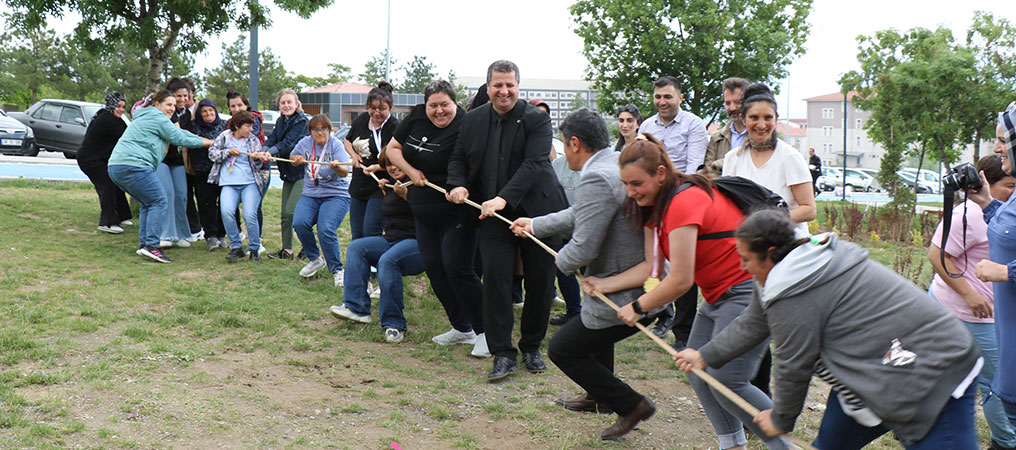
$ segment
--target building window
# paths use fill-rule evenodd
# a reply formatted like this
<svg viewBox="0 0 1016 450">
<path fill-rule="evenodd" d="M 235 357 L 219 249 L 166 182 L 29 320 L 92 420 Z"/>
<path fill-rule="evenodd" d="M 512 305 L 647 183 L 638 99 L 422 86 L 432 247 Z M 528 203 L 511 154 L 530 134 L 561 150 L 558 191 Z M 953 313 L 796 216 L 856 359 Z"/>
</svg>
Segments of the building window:
<svg viewBox="0 0 1016 450">
<path fill-rule="evenodd" d="M 834 117 L 833 112 L 833 108 L 823 108 L 822 111 L 822 118 L 825 119 L 833 119 Z"/>
<path fill-rule="evenodd" d="M 824 136 L 829 137 L 833 135 L 832 133 L 833 127 L 829 126 L 824 126 L 823 128 L 822 126 Z"/>
<path fill-rule="evenodd" d="M 857 136 L 856 139 L 856 146 L 859 147 L 862 145 L 862 138 L 861 136 Z"/>
<path fill-rule="evenodd" d="M 831 153 L 833 150 L 833 144 L 829 143 L 824 143 L 823 146 L 823 151 L 827 153 Z"/>
<path fill-rule="evenodd" d="M 863 124 L 862 119 L 856 119 L 855 122 L 855 128 L 860 129 L 861 129 Z"/>
</svg>

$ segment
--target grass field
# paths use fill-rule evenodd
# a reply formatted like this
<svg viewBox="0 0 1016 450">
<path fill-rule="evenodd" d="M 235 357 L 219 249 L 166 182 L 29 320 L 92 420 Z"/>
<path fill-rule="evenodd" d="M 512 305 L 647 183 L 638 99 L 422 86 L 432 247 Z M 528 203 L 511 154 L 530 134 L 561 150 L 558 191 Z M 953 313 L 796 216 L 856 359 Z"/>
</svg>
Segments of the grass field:
<svg viewBox="0 0 1016 450">
<path fill-rule="evenodd" d="M 657 402 L 658 414 L 617 443 L 597 439 L 614 416 L 572 413 L 553 405 L 554 398 L 577 395 L 581 391 L 548 361 L 548 372 L 539 376 L 520 372 L 495 385 L 484 380 L 491 361 L 468 357 L 469 346 L 439 347 L 429 338 L 448 329 L 447 321 L 424 276 L 405 278 L 406 308 L 410 329 L 401 345 L 387 344 L 377 323 L 367 326 L 337 321 L 327 313 L 328 306 L 340 302 L 341 294 L 326 276 L 305 280 L 298 276 L 299 264 L 265 259 L 261 264 L 225 262 L 224 252 L 208 253 L 202 240 L 189 249 L 168 249 L 173 264 L 158 264 L 137 256 L 137 226 L 115 236 L 97 232 L 98 203 L 90 184 L 19 181 L 0 181 L 0 440 L 0 448 L 386 448 L 394 441 L 406 448 L 715 448 L 715 436 L 683 374 L 674 369 L 667 356 L 642 335 L 626 340 L 617 346 L 617 372 L 625 381 Z M 264 205 L 267 249 L 279 249 L 279 190 L 271 190 Z M 795 435 L 813 437 L 822 411 L 806 409 Z M 824 404 L 827 388 L 816 381 L 807 405 Z M 899 448 L 890 438 L 883 438 L 876 448 Z M 343 250 L 348 242 L 348 225 L 339 230 Z M 894 251 L 875 247 L 873 255 Z M 756 439 L 751 448 L 763 448 Z"/>
</svg>

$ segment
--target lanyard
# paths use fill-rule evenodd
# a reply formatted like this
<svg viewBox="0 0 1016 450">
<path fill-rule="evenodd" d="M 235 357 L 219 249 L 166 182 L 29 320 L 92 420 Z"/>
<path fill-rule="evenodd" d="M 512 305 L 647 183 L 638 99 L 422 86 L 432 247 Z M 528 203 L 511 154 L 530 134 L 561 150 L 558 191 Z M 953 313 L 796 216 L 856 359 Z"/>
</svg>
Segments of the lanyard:
<svg viewBox="0 0 1016 450">
<path fill-rule="evenodd" d="M 371 128 L 372 122 L 368 121 L 370 131 L 375 142 L 376 148 L 379 154 L 382 149 L 382 138 L 381 136 L 383 128 L 391 116 L 389 115 L 382 123 L 377 129 Z"/>
<path fill-rule="evenodd" d="M 233 169 L 233 166 L 238 156 L 231 156 L 229 164 L 227 168 L 227 173 L 231 173 Z M 235 148 L 239 149 L 240 142 L 231 135 L 230 134 L 229 138 L 230 143 L 234 144 Z"/>
<path fill-rule="evenodd" d="M 322 150 L 320 157 L 317 156 L 316 149 L 316 145 L 312 140 L 312 151 L 311 160 L 317 160 L 323 162 L 327 153 L 328 141 L 323 145 Z M 308 169 L 311 175 L 311 179 L 315 180 L 315 184 L 317 184 L 317 171 L 316 164 L 308 164 Z"/>
<path fill-rule="evenodd" d="M 653 259 L 650 276 L 658 279 L 661 272 L 661 265 L 662 267 L 661 259 L 663 256 L 660 246 L 662 242 L 661 234 L 662 232 L 662 222 L 658 228 L 653 228 L 654 233 L 653 254 Z"/>
</svg>

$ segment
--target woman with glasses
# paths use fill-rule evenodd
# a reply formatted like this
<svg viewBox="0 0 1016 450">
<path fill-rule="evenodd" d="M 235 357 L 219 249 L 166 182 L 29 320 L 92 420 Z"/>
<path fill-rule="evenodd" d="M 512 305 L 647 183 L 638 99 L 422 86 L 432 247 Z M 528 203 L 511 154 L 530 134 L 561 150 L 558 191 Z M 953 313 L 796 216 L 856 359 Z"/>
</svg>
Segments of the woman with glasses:
<svg viewBox="0 0 1016 450">
<path fill-rule="evenodd" d="M 615 146 L 615 151 L 621 152 L 627 144 L 633 141 L 638 132 L 639 127 L 643 119 L 639 110 L 634 104 L 628 104 L 619 108 L 617 116 L 619 126 L 620 136 Z"/>
<path fill-rule="evenodd" d="M 331 120 L 326 116 L 318 113 L 309 122 L 310 136 L 304 138 L 298 142 L 290 156 L 295 167 L 303 166 L 304 174 L 303 193 L 296 205 L 293 226 L 309 261 L 300 271 L 301 276 L 310 278 L 326 265 L 332 274 L 334 287 L 342 286 L 343 274 L 340 250 L 336 232 L 349 209 L 350 203 L 348 167 L 336 163 L 351 161 L 341 143 L 331 135 Z M 312 230 L 316 224 L 321 246 L 320 252 Z"/>
<path fill-rule="evenodd" d="M 343 143 L 345 149 L 353 163 L 352 179 L 349 186 L 350 202 L 350 228 L 353 239 L 368 236 L 378 236 L 382 234 L 384 219 L 381 210 L 383 195 L 377 182 L 363 172 L 361 168 L 378 164 L 378 155 L 387 146 L 399 124 L 399 120 L 391 116 L 393 105 L 393 87 L 387 81 L 382 81 L 369 91 L 365 105 L 368 112 L 362 113 L 355 118 Z"/>
</svg>

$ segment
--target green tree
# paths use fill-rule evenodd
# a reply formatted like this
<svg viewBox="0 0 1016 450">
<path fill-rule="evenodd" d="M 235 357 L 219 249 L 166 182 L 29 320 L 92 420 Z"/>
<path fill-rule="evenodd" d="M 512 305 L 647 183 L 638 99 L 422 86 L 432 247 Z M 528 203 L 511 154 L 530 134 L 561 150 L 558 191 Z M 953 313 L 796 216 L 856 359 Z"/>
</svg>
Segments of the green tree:
<svg viewBox="0 0 1016 450">
<path fill-rule="evenodd" d="M 323 80 L 328 84 L 332 84 L 342 82 L 348 82 L 352 76 L 350 67 L 337 63 L 329 63 L 328 66 L 331 70 L 328 76 Z"/>
<path fill-rule="evenodd" d="M 12 11 L 9 16 L 15 26 L 28 30 L 40 28 L 52 18 L 60 19 L 67 15 L 78 13 L 82 19 L 75 29 L 76 36 L 95 52 L 102 50 L 109 42 L 122 41 L 147 52 L 149 64 L 147 90 L 154 93 L 162 81 L 163 68 L 174 49 L 187 54 L 192 54 L 205 48 L 209 39 L 232 27 L 247 31 L 253 26 L 265 26 L 270 23 L 265 6 L 255 2 L 240 0 L 203 1 L 185 0 L 108 1 L 104 0 L 5 0 Z M 331 4 L 332 0 L 274 0 L 275 5 L 285 11 L 294 12 L 305 18 L 318 9 Z"/>
<path fill-rule="evenodd" d="M 787 65 L 802 52 L 810 28 L 806 20 L 811 8 L 812 0 L 687 0 L 678 2 L 666 0 L 602 0 L 579 0 L 570 7 L 578 36 L 584 41 L 583 53 L 589 62 L 585 76 L 600 93 L 597 106 L 601 112 L 610 113 L 619 104 L 634 103 L 645 111 L 652 111 L 650 100 L 653 80 L 663 75 L 673 75 L 681 81 L 685 97 L 682 108 L 691 111 L 710 123 L 723 111 L 721 97 L 723 79 L 734 76 L 767 83 L 785 77 Z"/>
<path fill-rule="evenodd" d="M 52 68 L 56 65 L 60 57 L 59 45 L 60 39 L 53 30 L 39 30 L 23 32 L 15 30 L 0 35 L 0 80 L 0 97 L 6 102 L 25 108 L 29 107 L 42 97 L 41 93 L 48 89 L 52 89 L 50 83 L 53 78 Z"/>
<path fill-rule="evenodd" d="M 588 102 L 587 101 L 584 93 L 577 93 L 573 99 L 572 99 L 570 104 L 569 111 L 575 111 L 581 108 L 584 108 L 588 106 Z"/>
<path fill-rule="evenodd" d="M 403 69 L 405 74 L 405 78 L 399 89 L 400 92 L 409 93 L 417 93 L 422 94 L 426 85 L 438 77 L 434 64 L 427 63 L 425 56 L 414 56 L 412 60 Z"/>
<path fill-rule="evenodd" d="M 379 56 L 373 57 L 365 63 L 364 70 L 360 78 L 365 84 L 372 86 L 376 86 L 380 81 L 385 80 L 385 74 L 386 70 L 385 63 L 385 54 L 383 53 Z M 394 86 L 397 85 L 393 71 L 391 79 L 386 80 Z M 392 67 L 396 66 L 397 60 L 392 56 L 390 63 Z"/>
<path fill-rule="evenodd" d="M 974 160 L 980 159 L 980 143 L 986 138 L 991 141 L 995 133 L 996 115 L 1011 99 L 1016 88 L 1016 26 L 1006 19 L 996 19 L 992 14 L 976 10 L 972 26 L 967 32 L 966 45 L 977 60 L 977 68 L 976 81 L 980 88 L 972 93 L 969 103 L 969 112 L 961 121 L 972 137 L 971 142 L 974 148 Z"/>
<path fill-rule="evenodd" d="M 223 46 L 223 53 L 221 65 L 205 72 L 206 92 L 207 96 L 217 102 L 225 102 L 226 93 L 231 89 L 243 92 L 248 88 L 248 75 L 249 65 L 247 49 L 247 36 L 240 36 L 231 44 Z M 279 91 L 288 87 L 294 87 L 297 83 L 283 67 L 279 59 L 268 47 L 259 53 L 259 85 L 258 94 L 259 104 L 253 106 L 260 109 L 268 109 Z"/>
</svg>

